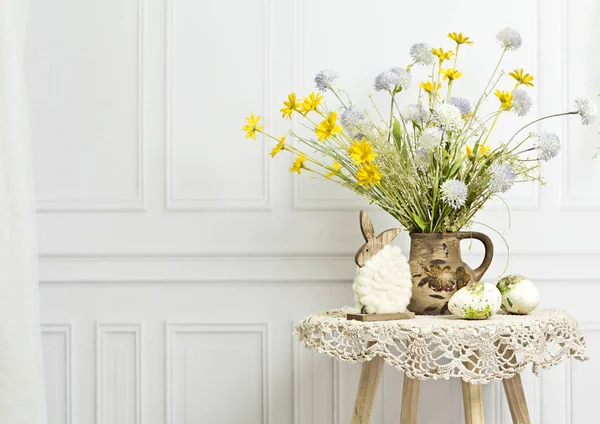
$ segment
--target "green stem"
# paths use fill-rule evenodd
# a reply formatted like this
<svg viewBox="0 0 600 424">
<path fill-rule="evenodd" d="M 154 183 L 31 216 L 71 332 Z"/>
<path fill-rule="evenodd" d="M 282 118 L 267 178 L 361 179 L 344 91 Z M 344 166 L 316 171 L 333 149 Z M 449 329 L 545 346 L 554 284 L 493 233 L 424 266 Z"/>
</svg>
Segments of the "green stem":
<svg viewBox="0 0 600 424">
<path fill-rule="evenodd" d="M 333 88 L 330 88 L 331 92 L 335 95 L 338 100 L 342 105 L 345 108 L 347 108 L 346 104 L 343 101 L 337 93 Z"/>
<path fill-rule="evenodd" d="M 391 93 L 392 99 L 391 97 L 390 112 L 388 127 L 388 143 L 390 142 L 392 134 L 393 126 L 393 115 L 395 100 L 395 93 Z"/>
<path fill-rule="evenodd" d="M 487 141 L 493 130 L 502 112 L 502 109 L 499 109 L 497 113 L 491 126 L 487 133 L 483 143 L 482 142 L 482 146 L 485 146 Z"/>
<path fill-rule="evenodd" d="M 508 144 L 522 131 L 528 127 L 538 122 L 548 119 L 556 117 L 571 115 L 575 115 L 579 113 L 576 111 L 572 111 L 570 112 L 566 112 L 549 115 L 541 118 L 539 118 L 527 124 L 522 127 L 515 133 L 513 135 L 510 139 L 508 143 Z"/>
</svg>

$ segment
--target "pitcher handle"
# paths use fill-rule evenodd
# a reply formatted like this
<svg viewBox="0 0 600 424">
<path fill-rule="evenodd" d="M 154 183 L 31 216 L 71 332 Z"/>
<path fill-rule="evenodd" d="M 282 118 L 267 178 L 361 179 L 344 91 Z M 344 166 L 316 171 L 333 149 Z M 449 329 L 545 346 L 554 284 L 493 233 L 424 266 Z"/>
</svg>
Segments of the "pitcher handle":
<svg viewBox="0 0 600 424">
<path fill-rule="evenodd" d="M 489 267 L 492 261 L 494 250 L 493 244 L 490 238 L 486 235 L 482 233 L 478 232 L 460 232 L 458 239 L 475 239 L 480 241 L 484 245 L 485 251 L 483 260 L 480 266 L 473 270 L 473 274 L 476 282 L 480 281 L 480 280 Z"/>
</svg>

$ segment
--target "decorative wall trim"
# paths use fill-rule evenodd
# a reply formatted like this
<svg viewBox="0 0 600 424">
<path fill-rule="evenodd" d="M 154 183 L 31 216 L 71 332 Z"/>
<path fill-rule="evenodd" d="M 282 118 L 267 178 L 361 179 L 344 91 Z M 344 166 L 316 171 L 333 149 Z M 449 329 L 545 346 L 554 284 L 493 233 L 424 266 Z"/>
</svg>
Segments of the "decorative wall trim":
<svg viewBox="0 0 600 424">
<path fill-rule="evenodd" d="M 263 146 L 263 196 L 255 199 L 219 199 L 197 198 L 179 198 L 175 196 L 174 183 L 174 172 L 175 166 L 173 153 L 176 141 L 173 135 L 173 117 L 174 113 L 173 94 L 173 68 L 174 64 L 173 45 L 174 41 L 173 22 L 175 11 L 175 0 L 166 0 L 166 22 L 165 26 L 166 60 L 165 68 L 166 82 L 166 104 L 165 111 L 166 115 L 165 154 L 165 210 L 173 212 L 231 211 L 263 211 L 272 209 L 271 200 L 271 162 L 269 158 L 270 146 L 265 136 L 258 137 Z M 262 0 L 265 14 L 264 37 L 264 74 L 263 117 L 267 116 L 271 109 L 272 64 L 273 0 Z"/>
<path fill-rule="evenodd" d="M 306 284 L 327 282 L 345 284 L 351 282 L 355 276 L 355 266 L 352 254 L 340 255 L 306 256 L 216 256 L 192 254 L 188 255 L 129 255 L 97 256 L 91 255 L 45 256 L 40 259 L 40 275 L 43 284 L 79 283 L 84 284 L 117 282 L 122 283 L 197 283 L 208 282 L 237 283 L 267 283 Z M 600 278 L 589 264 L 600 262 L 600 254 L 525 254 L 511 253 L 510 260 L 511 269 L 527 269 L 530 278 L 540 282 L 577 281 L 581 283 L 592 283 L 599 282 Z M 498 253 L 487 275 L 492 276 L 498 275 L 503 272 L 506 256 Z M 481 258 L 479 254 L 465 255 L 466 262 L 474 264 Z"/>
<path fill-rule="evenodd" d="M 136 130 L 137 134 L 135 140 L 137 151 L 136 165 L 137 169 L 137 194 L 135 198 L 129 199 L 96 199 L 92 200 L 62 199 L 44 199 L 36 201 L 36 212 L 41 213 L 86 213 L 91 212 L 95 213 L 112 212 L 147 212 L 145 189 L 144 131 L 145 108 L 144 103 L 144 54 L 146 26 L 145 9 L 145 0 L 137 0 L 138 9 L 137 14 L 137 92 L 136 106 L 137 114 Z"/>
<path fill-rule="evenodd" d="M 305 176 L 293 175 L 293 202 L 292 206 L 293 210 L 305 211 L 309 210 L 330 211 L 338 211 L 379 210 L 377 206 L 368 204 L 368 202 L 357 195 L 353 198 L 341 199 L 310 199 L 305 196 L 306 192 L 305 187 Z M 301 0 L 293 0 L 293 46 L 292 81 L 293 85 L 299 90 L 303 85 L 305 78 L 303 70 L 304 60 L 304 47 L 303 43 L 304 37 L 304 2 Z M 295 130 L 298 124 L 296 118 L 292 119 L 292 128 Z"/>
<path fill-rule="evenodd" d="M 65 343 L 64 349 L 65 353 L 65 373 L 64 377 L 65 383 L 65 403 L 64 408 L 65 410 L 66 424 L 70 424 L 73 422 L 72 417 L 73 416 L 72 401 L 72 335 L 71 324 L 41 323 L 41 331 L 42 335 L 59 335 L 64 337 Z"/>
<path fill-rule="evenodd" d="M 166 415 L 165 420 L 167 424 L 175 424 L 173 414 L 173 358 L 174 338 L 179 333 L 186 333 L 184 334 L 196 333 L 200 334 L 207 333 L 255 333 L 259 335 L 261 339 L 262 390 L 262 424 L 269 424 L 270 397 L 269 384 L 270 382 L 268 369 L 269 369 L 268 355 L 269 347 L 269 323 L 206 323 L 202 322 L 194 323 L 185 323 L 165 322 L 165 371 L 166 375 L 165 398 L 165 411 Z"/>
<path fill-rule="evenodd" d="M 301 385 L 300 378 L 300 349 L 304 349 L 303 345 L 297 341 L 293 331 L 294 321 L 292 321 L 290 330 L 291 338 L 292 366 L 292 370 L 293 400 L 292 405 L 293 417 L 292 424 L 314 424 L 304 422 L 301 418 L 300 411 L 309 407 L 314 409 L 314 404 L 304 405 L 300 397 L 300 389 Z M 330 358 L 329 359 L 332 363 L 332 410 L 333 424 L 340 424 L 341 407 L 340 402 L 340 362 Z M 311 389 L 315 390 L 315 385 L 312 381 Z M 311 360 L 311 367 L 314 367 L 314 362 Z M 382 392 L 377 396 L 383 396 Z M 311 356 L 316 354 L 311 352 Z"/>
<path fill-rule="evenodd" d="M 565 390 L 567 395 L 565 397 L 566 404 L 565 405 L 565 411 L 566 415 L 565 422 L 567 424 L 571 424 L 575 423 L 573 413 L 573 390 L 572 390 L 574 383 L 572 367 L 572 360 L 566 362 L 565 369 L 565 377 L 566 385 Z M 595 334 L 600 333 L 600 321 L 581 321 L 580 326 L 584 333 L 593 333 Z"/>
<path fill-rule="evenodd" d="M 96 329 L 96 424 L 111 424 L 110 418 L 106 418 L 103 414 L 104 408 L 105 397 L 114 393 L 108 392 L 104 386 L 104 380 L 107 372 L 109 371 L 106 364 L 107 359 L 104 354 L 104 350 L 106 338 L 113 334 L 129 334 L 134 338 L 135 344 L 134 359 L 135 369 L 131 371 L 135 372 L 135 379 L 134 383 L 135 391 L 134 397 L 135 407 L 135 418 L 133 422 L 129 422 L 126 424 L 140 424 L 143 422 L 142 397 L 142 353 L 141 349 L 142 337 L 142 325 L 139 323 L 100 323 L 96 322 Z M 115 372 L 118 370 L 111 370 Z"/>
<path fill-rule="evenodd" d="M 562 149 L 561 186 L 561 209 L 565 211 L 596 211 L 600 210 L 600 197 L 574 197 L 569 194 L 569 142 L 562 142 Z M 561 14 L 561 36 L 562 76 L 562 92 L 563 104 L 570 104 L 575 99 L 571 97 L 570 74 L 570 68 L 572 62 L 570 56 L 569 39 L 570 41 L 569 28 L 570 7 L 574 2 L 569 3 L 568 0 L 560 0 Z M 561 136 L 562 141 L 569 140 L 570 129 L 572 126 L 570 119 L 565 119 L 562 127 Z M 597 190 L 587 190 L 591 193 L 597 193 Z"/>
</svg>

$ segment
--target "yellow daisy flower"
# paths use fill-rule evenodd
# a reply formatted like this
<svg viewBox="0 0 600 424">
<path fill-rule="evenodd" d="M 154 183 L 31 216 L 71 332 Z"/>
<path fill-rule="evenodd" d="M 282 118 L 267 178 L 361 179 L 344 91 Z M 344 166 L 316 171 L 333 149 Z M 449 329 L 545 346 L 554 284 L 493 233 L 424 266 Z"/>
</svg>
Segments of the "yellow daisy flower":
<svg viewBox="0 0 600 424">
<path fill-rule="evenodd" d="M 449 79 L 447 80 L 453 81 L 457 79 L 463 75 L 462 73 L 453 68 L 448 68 L 444 70 L 440 70 L 443 75 L 444 75 L 444 79 Z"/>
<path fill-rule="evenodd" d="M 353 143 L 349 149 L 351 159 L 357 164 L 361 164 L 365 163 L 372 162 L 378 154 L 374 152 L 372 147 L 364 137 L 361 141 L 355 139 Z"/>
<path fill-rule="evenodd" d="M 471 45 L 474 43 L 468 39 L 471 37 L 466 37 L 461 33 L 451 32 L 453 33 L 448 33 L 448 38 L 452 39 L 453 40 L 458 44 L 467 44 Z"/>
<path fill-rule="evenodd" d="M 308 114 L 308 112 L 312 111 L 317 109 L 324 97 L 319 93 L 313 93 L 315 92 L 309 94 L 309 96 L 305 97 L 302 103 L 298 106 L 298 110 L 304 115 Z"/>
<path fill-rule="evenodd" d="M 521 85 L 520 84 L 532 87 L 534 86 L 533 81 L 534 77 L 528 73 L 525 73 L 523 68 L 519 69 L 516 69 L 511 72 L 507 74 L 512 77 L 516 80 L 517 80 L 517 85 Z"/>
<path fill-rule="evenodd" d="M 300 103 L 302 99 L 297 99 L 295 94 L 297 93 L 293 92 L 288 95 L 288 100 L 283 102 L 284 104 L 284 108 L 280 109 L 283 118 L 291 119 L 292 115 L 294 111 L 298 110 Z"/>
<path fill-rule="evenodd" d="M 508 91 L 507 91 L 496 90 L 495 94 L 499 99 L 501 103 L 501 109 L 505 110 L 509 110 L 512 106 L 512 92 Z"/>
<path fill-rule="evenodd" d="M 255 117 L 254 114 L 251 114 L 250 117 L 246 118 L 247 124 L 242 127 L 243 130 L 246 131 L 246 138 L 252 138 L 256 141 L 256 131 L 261 132 L 265 126 L 258 126 L 261 117 L 259 116 Z"/>
<path fill-rule="evenodd" d="M 315 132 L 318 137 L 319 141 L 325 140 L 333 135 L 342 131 L 342 127 L 336 124 L 337 116 L 337 112 L 334 111 L 330 113 L 328 117 L 323 120 L 318 126 L 315 131 Z"/>
<path fill-rule="evenodd" d="M 330 178 L 334 176 L 340 170 L 342 166 L 341 164 L 335 161 L 334 161 L 331 168 L 332 171 L 326 174 L 325 176 L 326 178 Z"/>
<path fill-rule="evenodd" d="M 431 53 L 438 57 L 440 63 L 451 58 L 453 54 L 453 51 L 448 51 L 444 52 L 443 48 L 439 47 L 441 48 L 435 49 L 437 48 L 432 48 Z"/>
<path fill-rule="evenodd" d="M 441 89 L 442 85 L 441 83 L 436 83 L 438 82 L 432 83 L 430 80 L 422 82 L 419 85 L 422 89 L 430 94 L 438 94 L 437 92 Z"/>
<path fill-rule="evenodd" d="M 480 146 L 479 145 L 477 155 L 482 157 L 487 156 L 489 155 L 491 148 L 491 147 L 485 144 Z M 469 145 L 465 145 L 466 151 L 466 153 L 469 158 L 471 158 L 473 154 L 472 149 Z"/>
<path fill-rule="evenodd" d="M 302 154 L 297 157 L 293 163 L 293 164 L 289 169 L 290 172 L 297 172 L 299 175 L 301 172 L 301 170 L 304 166 L 305 158 L 306 157 Z"/>
<path fill-rule="evenodd" d="M 285 140 L 286 136 L 285 135 L 281 137 L 280 137 L 279 141 L 274 147 L 271 151 L 270 154 L 271 157 L 274 158 L 276 154 L 283 150 L 285 150 Z"/>
<path fill-rule="evenodd" d="M 373 163 L 367 163 L 358 168 L 356 175 L 358 185 L 366 187 L 373 186 L 379 183 L 381 179 L 382 175 L 379 171 L 377 166 Z"/>
</svg>

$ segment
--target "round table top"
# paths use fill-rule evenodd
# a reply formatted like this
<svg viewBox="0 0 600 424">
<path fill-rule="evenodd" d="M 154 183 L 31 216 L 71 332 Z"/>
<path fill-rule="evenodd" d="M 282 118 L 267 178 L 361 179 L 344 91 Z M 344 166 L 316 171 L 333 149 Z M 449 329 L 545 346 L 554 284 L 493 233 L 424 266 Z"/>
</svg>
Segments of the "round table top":
<svg viewBox="0 0 600 424">
<path fill-rule="evenodd" d="M 404 372 L 409 378 L 428 379 L 459 377 L 471 383 L 484 383 L 509 378 L 520 372 L 530 363 L 535 374 L 541 369 L 550 367 L 567 358 L 587 360 L 584 337 L 576 320 L 565 311 L 556 309 L 538 309 L 527 315 L 511 315 L 500 313 L 486 320 L 465 320 L 451 315 L 435 316 L 417 316 L 413 319 L 389 321 L 375 321 L 365 322 L 346 319 L 346 313 L 358 313 L 353 307 L 316 313 L 296 324 L 295 331 L 298 338 L 307 348 L 346 362 L 368 361 L 380 355 L 386 363 Z"/>
</svg>

